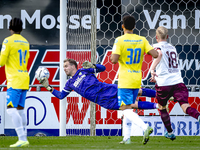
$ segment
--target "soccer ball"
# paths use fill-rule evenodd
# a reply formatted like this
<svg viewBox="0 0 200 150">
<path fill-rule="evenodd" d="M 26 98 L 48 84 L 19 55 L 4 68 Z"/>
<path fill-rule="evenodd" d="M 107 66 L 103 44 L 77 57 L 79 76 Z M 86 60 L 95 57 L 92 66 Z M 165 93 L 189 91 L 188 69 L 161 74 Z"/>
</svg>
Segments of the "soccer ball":
<svg viewBox="0 0 200 150">
<path fill-rule="evenodd" d="M 43 77 L 46 77 L 48 79 L 50 75 L 49 71 L 47 71 L 49 70 L 44 67 L 40 67 L 36 70 L 35 75 L 35 79 L 36 77 L 39 82 Z"/>
</svg>

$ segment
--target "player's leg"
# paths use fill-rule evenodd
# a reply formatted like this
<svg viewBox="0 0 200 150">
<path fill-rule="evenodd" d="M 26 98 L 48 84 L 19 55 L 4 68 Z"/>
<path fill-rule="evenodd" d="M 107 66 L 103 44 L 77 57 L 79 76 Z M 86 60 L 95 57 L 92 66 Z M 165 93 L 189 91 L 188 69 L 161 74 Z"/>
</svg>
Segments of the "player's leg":
<svg viewBox="0 0 200 150">
<path fill-rule="evenodd" d="M 18 112 L 22 119 L 22 123 L 25 135 L 27 136 L 27 128 L 26 123 L 27 125 L 26 117 L 24 109 L 18 109 Z"/>
<path fill-rule="evenodd" d="M 123 126 L 124 124 L 123 128 L 124 134 L 123 141 L 119 143 L 123 144 L 122 143 L 124 144 L 128 142 L 130 138 L 130 133 L 132 133 L 128 130 L 131 128 L 131 121 L 128 117 L 127 114 L 129 113 L 127 113 L 129 109 L 127 108 L 130 108 L 130 104 L 134 103 L 133 102 L 133 97 L 132 90 L 128 89 L 120 89 L 119 87 L 118 92 L 118 106 L 119 106 L 122 111 L 123 109 L 124 116 L 123 114 L 124 119 Z M 138 94 L 138 90 L 134 92 L 136 92 L 136 94 Z M 136 95 L 135 98 L 136 100 Z M 130 127 L 129 125 L 130 123 Z"/>
<path fill-rule="evenodd" d="M 145 124 L 143 120 L 139 117 L 137 113 L 133 112 L 133 110 L 131 109 L 126 109 L 124 112 L 124 116 L 126 116 L 131 122 L 137 126 L 138 126 L 144 131 L 147 129 L 148 125 L 149 124 Z"/>
<path fill-rule="evenodd" d="M 27 90 L 22 90 L 21 98 L 20 99 L 17 109 L 19 113 L 19 115 L 20 115 L 22 119 L 22 123 L 26 138 L 27 136 L 27 124 L 26 115 L 24 110 L 25 102 L 26 98 Z"/>
<path fill-rule="evenodd" d="M 25 136 L 23 127 L 22 123 L 22 119 L 17 110 L 17 107 L 20 100 L 21 92 L 20 90 L 16 90 L 16 89 L 9 88 L 7 91 L 7 112 L 10 117 L 11 117 L 13 124 L 15 128 L 15 130 L 18 136 L 18 142 L 12 145 L 10 145 L 10 147 L 14 147 L 25 146 L 27 145 L 26 140 L 26 136 Z"/>
<path fill-rule="evenodd" d="M 181 107 L 185 113 L 193 117 L 194 118 L 196 118 L 199 122 L 200 124 L 200 114 L 196 109 L 192 107 L 188 104 L 182 104 Z"/>
<path fill-rule="evenodd" d="M 167 102 L 170 97 L 172 96 L 169 94 L 173 92 L 171 92 L 171 88 L 170 86 L 166 86 L 158 87 L 157 85 L 155 86 L 157 94 L 156 98 L 157 98 L 159 104 L 158 104 L 159 106 L 160 114 L 162 121 L 164 125 L 167 130 L 166 134 L 165 132 L 165 137 L 170 139 L 173 140 L 176 138 L 174 134 L 173 135 L 173 130 L 171 126 L 171 123 L 169 114 L 166 109 Z"/>
<path fill-rule="evenodd" d="M 146 88 L 140 88 L 138 94 L 138 96 L 142 96 L 151 97 L 156 97 L 156 91 L 152 89 Z"/>
<path fill-rule="evenodd" d="M 174 93 L 174 97 L 175 101 L 179 102 L 180 105 L 184 113 L 185 113 L 193 117 L 194 118 L 196 118 L 199 122 L 200 120 L 200 113 L 194 108 L 189 105 L 188 100 L 188 90 L 186 86 L 184 85 L 186 84 L 181 83 L 179 84 L 178 84 L 173 88 L 175 88 Z"/>
<path fill-rule="evenodd" d="M 158 109 L 158 105 L 159 104 L 150 102 L 144 101 L 135 101 L 135 103 L 133 104 L 131 104 L 131 108 L 136 109 Z M 151 89 L 145 88 L 141 88 L 140 90 L 139 88 L 138 96 L 156 97 L 154 96 L 156 96 L 156 91 Z"/>
<path fill-rule="evenodd" d="M 136 109 L 158 109 L 158 104 L 156 103 L 154 103 L 146 101 L 135 101 L 135 103 L 133 104 L 131 104 L 131 108 Z"/>
<path fill-rule="evenodd" d="M 142 128 L 145 134 L 144 133 L 143 144 L 146 144 L 147 143 L 149 139 L 149 135 L 153 132 L 153 129 L 152 128 L 148 128 L 148 125 L 144 123 L 142 119 L 140 118 L 139 117 L 136 113 L 134 113 L 132 109 L 128 109 L 124 110 L 124 116 L 128 118 L 128 120 L 129 120 L 134 124 Z M 118 89 L 118 94 L 119 106 L 126 105 L 130 105 L 131 103 L 135 103 L 136 98 L 138 94 L 139 89 Z"/>
<path fill-rule="evenodd" d="M 142 143 L 145 144 L 149 141 L 149 136 L 153 131 L 153 129 L 152 128 L 147 125 L 149 124 L 145 124 L 143 120 L 139 117 L 137 113 L 133 112 L 133 110 L 131 109 L 127 109 L 125 110 L 124 111 L 124 117 L 125 115 L 127 119 L 131 121 L 132 124 L 134 124 L 142 129 L 144 133 L 143 139 Z"/>
<path fill-rule="evenodd" d="M 120 144 L 130 144 L 131 142 L 130 138 L 131 134 L 131 128 L 132 122 L 128 119 L 126 115 L 124 115 L 123 118 L 123 137 L 124 135 L 122 142 L 121 140 Z M 126 111 L 125 109 L 124 113 Z"/>
<path fill-rule="evenodd" d="M 120 110 L 131 109 L 158 109 L 158 105 L 159 104 L 145 101 L 135 101 L 135 103 L 130 105 L 124 105 L 120 107 Z"/>
</svg>

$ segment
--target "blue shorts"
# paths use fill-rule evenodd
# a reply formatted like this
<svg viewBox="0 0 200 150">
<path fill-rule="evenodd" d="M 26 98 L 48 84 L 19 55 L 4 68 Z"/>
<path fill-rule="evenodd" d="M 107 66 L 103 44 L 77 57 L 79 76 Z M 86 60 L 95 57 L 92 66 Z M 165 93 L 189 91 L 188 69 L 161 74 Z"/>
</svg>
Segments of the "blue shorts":
<svg viewBox="0 0 200 150">
<path fill-rule="evenodd" d="M 18 107 L 18 105 L 22 107 L 26 106 L 25 105 L 25 102 L 26 98 L 27 90 L 17 89 L 10 88 L 8 89 L 7 90 L 7 97 L 6 95 L 7 102 L 7 106 L 10 106 L 16 108 Z"/>
<path fill-rule="evenodd" d="M 135 103 L 136 99 L 137 98 L 139 89 L 126 89 L 118 88 L 118 106 L 127 105 L 129 105 Z"/>
</svg>

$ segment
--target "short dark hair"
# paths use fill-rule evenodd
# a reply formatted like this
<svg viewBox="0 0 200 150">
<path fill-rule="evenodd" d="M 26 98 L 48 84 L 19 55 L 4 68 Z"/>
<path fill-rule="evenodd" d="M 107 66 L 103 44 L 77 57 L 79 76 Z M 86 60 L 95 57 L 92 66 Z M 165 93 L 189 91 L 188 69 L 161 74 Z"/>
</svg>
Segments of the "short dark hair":
<svg viewBox="0 0 200 150">
<path fill-rule="evenodd" d="M 76 61 L 73 59 L 66 59 L 65 58 L 64 63 L 67 62 L 71 63 L 70 64 L 70 65 L 74 65 L 76 68 L 77 70 L 77 66 L 78 66 Z"/>
<path fill-rule="evenodd" d="M 10 22 L 9 26 L 9 30 L 13 30 L 15 32 L 21 32 L 22 31 L 22 27 L 23 23 L 21 19 L 19 18 L 13 18 Z"/>
<path fill-rule="evenodd" d="M 128 30 L 133 30 L 135 26 L 135 18 L 132 16 L 127 15 L 123 17 L 123 23 L 124 27 Z"/>
</svg>

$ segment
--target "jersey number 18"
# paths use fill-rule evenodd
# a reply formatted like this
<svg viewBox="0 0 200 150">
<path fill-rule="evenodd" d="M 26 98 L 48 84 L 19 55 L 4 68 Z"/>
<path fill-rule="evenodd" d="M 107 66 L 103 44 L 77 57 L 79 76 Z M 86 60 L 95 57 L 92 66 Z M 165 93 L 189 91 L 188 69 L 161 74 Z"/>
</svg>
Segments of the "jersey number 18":
<svg viewBox="0 0 200 150">
<path fill-rule="evenodd" d="M 178 65 L 176 53 L 172 51 L 172 52 L 167 51 L 166 54 L 168 55 L 169 67 L 170 68 L 174 67 L 172 68 L 178 68 Z"/>
</svg>

